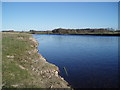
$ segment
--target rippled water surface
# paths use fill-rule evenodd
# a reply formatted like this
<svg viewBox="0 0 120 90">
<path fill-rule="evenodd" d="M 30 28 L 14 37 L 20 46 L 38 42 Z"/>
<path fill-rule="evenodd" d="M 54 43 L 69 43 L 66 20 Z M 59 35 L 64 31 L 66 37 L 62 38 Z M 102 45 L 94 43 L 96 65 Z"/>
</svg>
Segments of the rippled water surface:
<svg viewBox="0 0 120 90">
<path fill-rule="evenodd" d="M 60 75 L 66 80 L 74 87 L 79 88 L 93 88 L 108 87 L 106 88 L 113 87 L 117 87 L 118 73 L 118 37 L 116 36 L 99 36 L 79 35 L 33 35 L 37 40 L 39 43 L 38 50 L 39 48 L 39 53 L 41 53 L 47 60 L 47 61 L 52 63 L 58 66 L 60 70 Z M 69 76 L 67 76 L 63 67 L 65 67 L 67 71 L 68 75 Z"/>
</svg>

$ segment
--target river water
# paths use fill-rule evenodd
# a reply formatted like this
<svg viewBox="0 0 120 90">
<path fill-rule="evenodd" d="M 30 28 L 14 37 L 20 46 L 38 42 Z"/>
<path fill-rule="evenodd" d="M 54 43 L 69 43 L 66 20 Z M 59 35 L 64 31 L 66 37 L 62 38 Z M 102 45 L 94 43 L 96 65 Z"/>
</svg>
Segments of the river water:
<svg viewBox="0 0 120 90">
<path fill-rule="evenodd" d="M 49 62 L 54 64 L 58 66 L 60 70 L 60 75 L 67 81 L 68 81 L 71 86 L 75 88 L 113 88 L 118 87 L 118 37 L 116 36 L 101 36 L 81 35 L 39 35 L 35 34 L 32 36 L 36 38 L 36 39 L 39 43 L 38 50 L 39 48 L 39 53 L 43 55 L 47 60 Z M 66 74 L 65 70 L 67 71 L 68 75 Z M 63 67 L 64 67 L 66 68 L 64 69 Z"/>
</svg>

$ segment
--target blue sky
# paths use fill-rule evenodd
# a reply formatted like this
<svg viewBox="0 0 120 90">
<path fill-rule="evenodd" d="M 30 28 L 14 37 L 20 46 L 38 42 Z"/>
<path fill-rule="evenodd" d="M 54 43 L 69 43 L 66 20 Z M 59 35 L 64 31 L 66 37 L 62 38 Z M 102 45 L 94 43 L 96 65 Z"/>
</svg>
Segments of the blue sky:
<svg viewBox="0 0 120 90">
<path fill-rule="evenodd" d="M 2 2 L 119 2 L 120 0 L 2 0 Z"/>
<path fill-rule="evenodd" d="M 30 29 L 39 30 L 51 30 L 57 28 L 106 28 L 111 27 L 117 29 L 118 27 L 118 3 L 116 2 L 3 2 L 2 7 L 2 28 L 8 30 L 6 29 L 23 30 L 32 30 Z"/>
</svg>

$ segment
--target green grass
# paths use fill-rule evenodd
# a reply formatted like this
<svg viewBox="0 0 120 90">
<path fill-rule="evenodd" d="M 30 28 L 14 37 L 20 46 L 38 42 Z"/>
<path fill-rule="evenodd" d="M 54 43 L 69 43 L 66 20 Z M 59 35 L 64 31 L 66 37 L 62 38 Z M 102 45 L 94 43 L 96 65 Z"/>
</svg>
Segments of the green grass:
<svg viewBox="0 0 120 90">
<path fill-rule="evenodd" d="M 2 36 L 2 77 L 3 75 L 2 80 L 3 88 L 50 88 L 51 86 L 51 85 L 57 88 L 62 87 L 62 86 L 66 88 L 68 84 L 59 77 L 56 76 L 54 71 L 57 71 L 58 69 L 56 66 L 45 61 L 40 54 L 39 55 L 36 48 L 37 46 L 37 42 L 34 41 L 31 34 L 19 33 L 13 33 L 3 32 Z M 51 78 L 47 78 L 50 76 L 51 76 Z"/>
<path fill-rule="evenodd" d="M 28 84 L 31 80 L 31 76 L 29 71 L 25 69 L 21 69 L 19 65 L 27 65 L 30 63 L 25 64 L 24 59 L 28 60 L 27 59 L 28 54 L 25 52 L 28 50 L 32 50 L 33 48 L 29 46 L 32 44 L 32 42 L 31 44 L 29 40 L 28 40 L 31 35 L 25 34 L 17 34 L 3 33 L 2 42 L 2 65 L 3 83 L 4 87 L 8 87 L 6 88 L 12 87 L 12 85 L 21 85 L 23 87 L 28 87 L 30 85 Z M 27 85 L 28 85 L 28 86 L 24 86 Z"/>
</svg>

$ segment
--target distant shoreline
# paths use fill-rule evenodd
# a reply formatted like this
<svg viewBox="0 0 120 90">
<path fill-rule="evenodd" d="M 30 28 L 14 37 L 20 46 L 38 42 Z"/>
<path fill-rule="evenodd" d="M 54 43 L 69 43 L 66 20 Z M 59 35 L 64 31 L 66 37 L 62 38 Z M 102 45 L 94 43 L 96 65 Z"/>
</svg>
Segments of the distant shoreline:
<svg viewBox="0 0 120 90">
<path fill-rule="evenodd" d="M 97 29 L 69 29 L 57 28 L 59 29 L 55 29 L 50 31 L 38 31 L 34 30 L 24 31 L 13 31 L 15 30 L 1 31 L 4 32 L 12 32 L 21 33 L 36 34 L 41 34 L 56 35 L 88 35 L 103 36 L 120 36 L 120 30 L 114 31 L 115 30 L 110 30 L 101 28 Z"/>
<path fill-rule="evenodd" d="M 40 35 L 85 35 L 98 36 L 120 36 L 120 34 L 37 34 Z"/>
<path fill-rule="evenodd" d="M 27 31 L 28 32 L 21 32 L 15 31 L 12 33 L 23 33 L 32 34 L 45 35 L 85 35 L 98 36 L 120 36 L 120 33 L 110 34 L 103 34 L 105 33 L 101 34 L 103 33 L 99 34 L 91 34 L 89 33 L 85 34 L 87 33 L 83 34 L 84 33 L 78 34 L 65 34 L 53 33 L 31 33 Z M 3 31 L 6 32 L 10 32 L 8 31 Z"/>
</svg>

